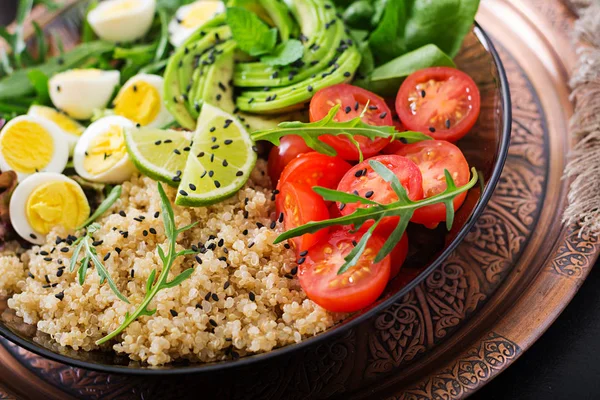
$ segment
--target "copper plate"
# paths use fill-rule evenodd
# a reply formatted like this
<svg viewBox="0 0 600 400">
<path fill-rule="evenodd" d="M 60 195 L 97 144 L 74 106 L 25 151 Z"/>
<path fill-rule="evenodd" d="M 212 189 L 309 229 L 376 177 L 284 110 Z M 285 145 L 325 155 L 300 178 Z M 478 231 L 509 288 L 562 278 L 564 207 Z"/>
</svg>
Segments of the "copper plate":
<svg viewBox="0 0 600 400">
<path fill-rule="evenodd" d="M 497 189 L 485 212 L 467 238 L 447 262 L 399 302 L 344 336 L 304 354 L 300 363 L 283 363 L 284 369 L 249 371 L 235 379 L 224 375 L 223 382 L 203 382 L 193 377 L 150 378 L 109 375 L 69 367 L 43 359 L 4 341 L 0 351 L 0 398 L 181 398 L 212 393 L 224 399 L 253 399 L 326 398 L 341 395 L 345 398 L 394 399 L 457 399 L 466 397 L 506 368 L 544 332 L 575 294 L 598 256 L 599 248 L 596 238 L 580 236 L 576 226 L 561 226 L 559 218 L 566 202 L 567 182 L 561 180 L 566 154 L 572 143 L 566 128 L 572 111 L 566 83 L 575 58 L 565 33 L 572 23 L 572 17 L 559 0 L 488 0 L 483 2 L 478 19 L 498 45 L 510 81 L 513 103 L 513 133 L 509 159 Z"/>
</svg>

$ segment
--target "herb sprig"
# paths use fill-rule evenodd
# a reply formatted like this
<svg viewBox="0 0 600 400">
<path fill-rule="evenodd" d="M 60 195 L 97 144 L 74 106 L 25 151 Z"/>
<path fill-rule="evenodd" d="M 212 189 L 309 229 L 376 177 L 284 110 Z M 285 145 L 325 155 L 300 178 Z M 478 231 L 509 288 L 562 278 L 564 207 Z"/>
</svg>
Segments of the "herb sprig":
<svg viewBox="0 0 600 400">
<path fill-rule="evenodd" d="M 477 170 L 472 169 L 472 178 L 465 186 L 457 187 L 450 173 L 445 169 L 445 176 L 447 187 L 445 191 L 437 195 L 418 201 L 410 200 L 406 191 L 395 174 L 380 162 L 372 160 L 368 163 L 374 171 L 390 184 L 395 193 L 398 197 L 398 201 L 390 204 L 381 204 L 356 195 L 314 186 L 313 191 L 322 196 L 324 200 L 338 202 L 345 204 L 358 202 L 369 206 L 369 208 L 357 208 L 355 212 L 347 216 L 316 222 L 312 222 L 290 230 L 279 236 L 274 242 L 277 243 L 309 233 L 315 233 L 324 228 L 342 225 L 353 225 L 356 230 L 360 229 L 367 221 L 374 220 L 373 224 L 363 235 L 361 239 L 354 248 L 345 258 L 345 263 L 338 269 L 338 274 L 342 274 L 352 267 L 356 265 L 366 248 L 368 242 L 376 228 L 385 217 L 400 217 L 400 221 L 375 258 L 374 262 L 379 262 L 391 253 L 393 249 L 401 239 L 415 211 L 420 208 L 435 204 L 444 204 L 446 208 L 446 226 L 449 231 L 454 223 L 454 209 L 453 202 L 456 197 L 474 187 L 478 180 Z"/>
<path fill-rule="evenodd" d="M 431 137 L 419 132 L 397 132 L 393 126 L 380 126 L 370 125 L 362 121 L 362 115 L 351 120 L 343 122 L 336 122 L 334 118 L 342 105 L 338 104 L 331 109 L 325 118 L 312 123 L 294 122 L 284 122 L 279 124 L 277 128 L 255 132 L 251 134 L 252 139 L 256 141 L 263 140 L 268 141 L 275 145 L 279 145 L 281 137 L 288 135 L 297 135 L 303 138 L 307 146 L 320 153 L 331 156 L 336 156 L 337 153 L 333 147 L 319 140 L 319 136 L 326 135 L 342 136 L 349 139 L 357 148 L 360 154 L 360 159 L 362 162 L 362 153 L 358 144 L 353 136 L 362 136 L 373 140 L 377 138 L 384 138 L 392 140 L 398 139 L 405 143 L 413 143 L 432 139 Z"/>
<path fill-rule="evenodd" d="M 78 261 L 79 254 L 83 251 L 85 255 L 81 261 L 78 271 L 78 280 L 81 286 L 85 281 L 86 274 L 91 262 L 92 263 L 101 279 L 101 285 L 106 281 L 111 289 L 119 299 L 127 303 L 130 303 L 127 299 L 119 290 L 117 286 L 110 276 L 109 272 L 102 263 L 98 256 L 96 249 L 93 246 L 93 234 L 101 229 L 101 225 L 97 223 L 94 223 L 87 227 L 87 232 L 74 242 L 75 248 L 72 255 L 70 265 L 70 272 L 74 271 Z"/>
<path fill-rule="evenodd" d="M 167 255 L 160 245 L 157 250 L 163 266 L 157 279 L 156 276 L 158 270 L 154 269 L 149 276 L 146 285 L 146 294 L 143 301 L 132 314 L 127 313 L 123 322 L 117 329 L 96 342 L 97 346 L 105 343 L 124 331 L 131 323 L 141 316 L 152 316 L 156 311 L 156 309 L 149 309 L 149 304 L 161 290 L 171 288 L 180 284 L 191 276 L 194 270 L 193 267 L 185 270 L 172 280 L 168 282 L 168 276 L 171 268 L 175 260 L 179 257 L 198 253 L 193 250 L 188 250 L 176 251 L 176 242 L 178 235 L 194 227 L 196 223 L 177 229 L 175 225 L 174 213 L 169 200 L 161 184 L 158 182 L 158 189 L 161 200 L 161 206 L 165 232 L 169 243 Z"/>
</svg>

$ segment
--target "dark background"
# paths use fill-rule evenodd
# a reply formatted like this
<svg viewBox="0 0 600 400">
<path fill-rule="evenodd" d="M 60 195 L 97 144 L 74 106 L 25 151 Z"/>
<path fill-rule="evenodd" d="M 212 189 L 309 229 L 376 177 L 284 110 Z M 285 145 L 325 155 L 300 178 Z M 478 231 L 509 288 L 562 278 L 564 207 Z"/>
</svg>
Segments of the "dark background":
<svg viewBox="0 0 600 400">
<path fill-rule="evenodd" d="M 575 400 L 600 399 L 600 273 L 593 270 L 580 291 L 564 312 L 543 336 L 519 359 L 508 369 L 472 397 L 477 400 L 481 399 L 490 400 L 506 399 L 525 400 L 532 399 L 555 400 L 570 399 Z M 0 0 L 0 25 L 5 25 L 14 18 L 16 0 Z"/>
</svg>

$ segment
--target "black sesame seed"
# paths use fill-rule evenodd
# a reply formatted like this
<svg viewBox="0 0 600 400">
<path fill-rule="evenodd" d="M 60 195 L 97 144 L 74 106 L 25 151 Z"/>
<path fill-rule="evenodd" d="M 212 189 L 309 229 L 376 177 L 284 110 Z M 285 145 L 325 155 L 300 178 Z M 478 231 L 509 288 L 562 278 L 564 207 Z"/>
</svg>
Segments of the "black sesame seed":
<svg viewBox="0 0 600 400">
<path fill-rule="evenodd" d="M 35 277 L 29 270 L 27 274 L 28 276 L 29 277 L 33 279 L 35 279 Z"/>
<path fill-rule="evenodd" d="M 64 298 L 64 291 L 62 291 L 56 294 L 55 295 L 56 298 L 62 301 Z"/>
<path fill-rule="evenodd" d="M 108 253 L 104 256 L 103 261 L 107 261 L 110 257 L 111 253 L 110 252 Z"/>
<path fill-rule="evenodd" d="M 238 176 L 243 176 L 243 171 L 237 171 L 236 174 L 236 176 L 240 177 Z"/>
<path fill-rule="evenodd" d="M 272 221 L 270 225 L 270 229 L 274 229 L 276 226 L 277 221 L 276 223 L 276 221 Z"/>
<path fill-rule="evenodd" d="M 223 91 L 226 91 L 226 87 L 225 86 L 222 82 L 218 82 L 218 83 L 219 88 Z"/>
<path fill-rule="evenodd" d="M 159 211 L 155 212 L 154 217 L 154 218 L 158 218 L 160 216 L 160 212 Z"/>
<path fill-rule="evenodd" d="M 429 127 L 429 131 L 432 133 L 436 132 L 436 129 L 433 127 Z"/>
<path fill-rule="evenodd" d="M 291 249 L 291 247 L 289 243 L 285 243 L 284 246 L 285 249 Z"/>
<path fill-rule="evenodd" d="M 196 255 L 195 257 L 195 261 L 196 260 L 198 264 L 202 264 L 203 262 L 200 256 Z"/>
<path fill-rule="evenodd" d="M 233 141 L 230 139 L 228 139 L 224 141 L 225 146 L 226 145 L 230 145 Z"/>
<path fill-rule="evenodd" d="M 369 105 L 369 110 L 377 110 L 378 108 L 378 106 L 374 105 Z"/>
<path fill-rule="evenodd" d="M 214 170 L 213 172 L 212 170 L 208 172 L 209 177 L 211 177 L 211 179 L 214 175 Z"/>
<path fill-rule="evenodd" d="M 307 88 L 308 92 L 312 92 L 313 90 L 313 86 L 311 85 L 310 84 Z"/>
<path fill-rule="evenodd" d="M 35 234 L 31 233 L 29 236 L 31 237 L 29 238 L 35 239 L 33 240 L 37 239 L 37 236 Z"/>
<path fill-rule="evenodd" d="M 186 191 L 182 190 L 180 190 L 179 193 L 183 196 L 188 196 L 188 193 Z"/>
<path fill-rule="evenodd" d="M 163 143 L 172 143 L 172 139 L 167 139 L 163 141 L 165 142 Z"/>
<path fill-rule="evenodd" d="M 69 252 L 69 248 L 68 247 L 64 247 L 59 250 L 64 253 Z"/>
<path fill-rule="evenodd" d="M 189 185 L 190 190 L 195 191 L 197 189 L 195 185 L 191 183 Z"/>
<path fill-rule="evenodd" d="M 383 119 L 387 117 L 387 112 L 382 112 L 379 116 L 380 119 Z"/>
<path fill-rule="evenodd" d="M 306 257 L 304 256 L 308 255 L 308 250 L 305 250 L 301 252 L 298 254 L 302 257 Z"/>
<path fill-rule="evenodd" d="M 300 257 L 302 258 L 298 259 L 297 263 L 300 265 L 304 263 L 306 259 L 305 257 Z"/>
<path fill-rule="evenodd" d="M 44 257 L 43 260 L 48 262 L 52 261 L 52 258 L 50 257 Z"/>
<path fill-rule="evenodd" d="M 209 292 L 205 295 L 205 300 L 208 301 L 210 300 L 212 294 L 213 293 Z"/>
<path fill-rule="evenodd" d="M 220 188 L 221 185 L 219 181 L 216 180 L 215 179 L 214 184 L 216 188 Z"/>
<path fill-rule="evenodd" d="M 374 192 L 373 191 L 369 191 L 365 193 L 365 197 L 368 199 L 372 197 L 374 194 Z"/>
<path fill-rule="evenodd" d="M 248 104 L 252 104 L 250 103 L 254 102 L 254 98 L 252 98 L 248 100 Z"/>
<path fill-rule="evenodd" d="M 421 90 L 421 94 L 420 92 L 422 98 L 425 98 L 426 96 L 426 92 L 425 90 Z"/>
<path fill-rule="evenodd" d="M 346 106 L 344 111 L 345 111 L 346 114 L 350 113 L 352 110 L 353 109 L 349 106 Z"/>
<path fill-rule="evenodd" d="M 228 166 L 228 164 L 227 160 L 224 159 L 222 163 L 223 166 L 226 167 Z"/>
<path fill-rule="evenodd" d="M 122 248 L 116 247 L 115 250 L 117 254 L 120 254 L 122 250 L 120 249 Z"/>
<path fill-rule="evenodd" d="M 222 95 L 221 94 L 217 94 L 216 96 L 216 100 L 219 101 L 222 99 Z"/>
<path fill-rule="evenodd" d="M 219 298 L 217 294 L 213 293 L 212 296 L 211 296 L 214 301 L 219 301 Z"/>
<path fill-rule="evenodd" d="M 279 215 L 278 220 L 279 223 L 282 223 L 284 219 L 284 214 L 282 211 Z"/>
<path fill-rule="evenodd" d="M 159 145 L 163 142 L 161 140 L 157 140 L 155 143 L 155 145 Z"/>
<path fill-rule="evenodd" d="M 230 286 L 230 282 L 228 281 L 226 281 L 223 287 L 225 290 Z"/>
<path fill-rule="evenodd" d="M 173 182 L 180 182 L 181 180 L 182 179 L 178 176 L 176 176 L 172 178 Z"/>
<path fill-rule="evenodd" d="M 48 274 L 44 275 L 45 280 L 49 285 L 50 281 L 48 275 L 46 275 Z"/>
<path fill-rule="evenodd" d="M 197 303 L 195 306 L 196 309 L 202 309 L 202 308 L 201 304 Z"/>
<path fill-rule="evenodd" d="M 296 266 L 292 268 L 290 272 L 292 275 L 296 275 L 298 271 L 298 267 Z"/>
<path fill-rule="evenodd" d="M 128 236 L 128 232 L 126 231 L 122 233 L 123 238 L 127 238 Z"/>
<path fill-rule="evenodd" d="M 352 243 L 354 247 L 356 247 L 358 243 L 356 240 L 353 240 Z"/>
<path fill-rule="evenodd" d="M 147 230 L 143 230 L 143 236 L 146 237 L 148 236 L 148 231 Z"/>
<path fill-rule="evenodd" d="M 178 316 L 178 312 L 172 309 L 171 308 L 170 313 L 173 317 L 177 317 Z"/>
<path fill-rule="evenodd" d="M 361 170 L 363 169 L 359 170 L 353 175 L 356 175 L 354 176 L 358 178 L 362 176 L 362 174 L 363 170 Z"/>
<path fill-rule="evenodd" d="M 211 146 L 211 149 L 215 150 L 219 148 L 220 147 L 217 143 L 216 145 Z"/>
<path fill-rule="evenodd" d="M 122 217 L 126 217 L 126 213 L 123 211 L 119 211 L 119 215 Z"/>
<path fill-rule="evenodd" d="M 255 301 L 256 297 L 254 293 L 253 292 L 249 292 L 249 298 L 251 301 Z"/>
<path fill-rule="evenodd" d="M 223 247 L 224 243 L 224 239 L 221 238 L 218 242 L 218 246 L 221 247 Z"/>
<path fill-rule="evenodd" d="M 252 248 L 255 244 L 253 241 L 251 242 L 249 242 L 248 245 L 248 249 Z"/>
<path fill-rule="evenodd" d="M 49 255 L 50 254 L 46 251 L 40 251 L 40 253 L 38 254 L 45 256 Z"/>
<path fill-rule="evenodd" d="M 344 75 L 346 77 L 350 77 L 351 75 L 351 73 L 349 72 L 345 72 Z"/>
<path fill-rule="evenodd" d="M 200 158 L 204 156 L 205 154 L 205 152 L 199 152 L 197 155 L 198 158 Z"/>
<path fill-rule="evenodd" d="M 103 244 L 103 240 L 98 240 L 96 241 L 95 241 L 91 244 L 94 246 L 98 246 Z"/>
<path fill-rule="evenodd" d="M 447 129 L 450 129 L 451 123 L 451 122 L 448 118 L 445 122 L 445 125 Z"/>
<path fill-rule="evenodd" d="M 288 279 L 293 279 L 293 275 L 288 273 L 289 274 L 285 274 L 284 277 Z"/>
<path fill-rule="evenodd" d="M 214 327 L 217 327 L 218 326 L 217 322 L 212 319 L 209 319 L 209 323 Z"/>
<path fill-rule="evenodd" d="M 339 207 L 340 212 L 341 211 L 344 210 L 344 209 L 346 206 L 345 202 L 344 204 L 343 202 Z"/>
<path fill-rule="evenodd" d="M 249 231 L 246 229 L 242 232 L 244 236 L 248 235 Z"/>
</svg>

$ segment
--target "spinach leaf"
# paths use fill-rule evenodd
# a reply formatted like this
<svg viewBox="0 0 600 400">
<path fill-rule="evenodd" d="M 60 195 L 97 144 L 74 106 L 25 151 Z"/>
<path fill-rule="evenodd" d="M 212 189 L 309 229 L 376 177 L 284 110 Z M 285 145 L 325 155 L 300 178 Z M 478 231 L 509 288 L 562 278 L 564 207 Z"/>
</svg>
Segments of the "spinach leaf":
<svg viewBox="0 0 600 400">
<path fill-rule="evenodd" d="M 479 5 L 479 0 L 388 0 L 380 3 L 383 10 L 383 15 L 379 23 L 371 35 L 369 41 L 378 63 L 385 63 L 405 53 L 419 48 L 428 44 L 435 44 L 442 51 L 452 57 L 456 56 L 462 44 L 464 38 L 471 28 Z"/>
<path fill-rule="evenodd" d="M 441 66 L 455 67 L 454 63 L 450 57 L 433 44 L 429 44 L 398 57 L 391 61 L 374 69 L 367 78 L 356 81 L 355 84 L 383 96 L 394 96 L 404 79 L 411 74 L 419 70 L 430 67 Z"/>
</svg>

